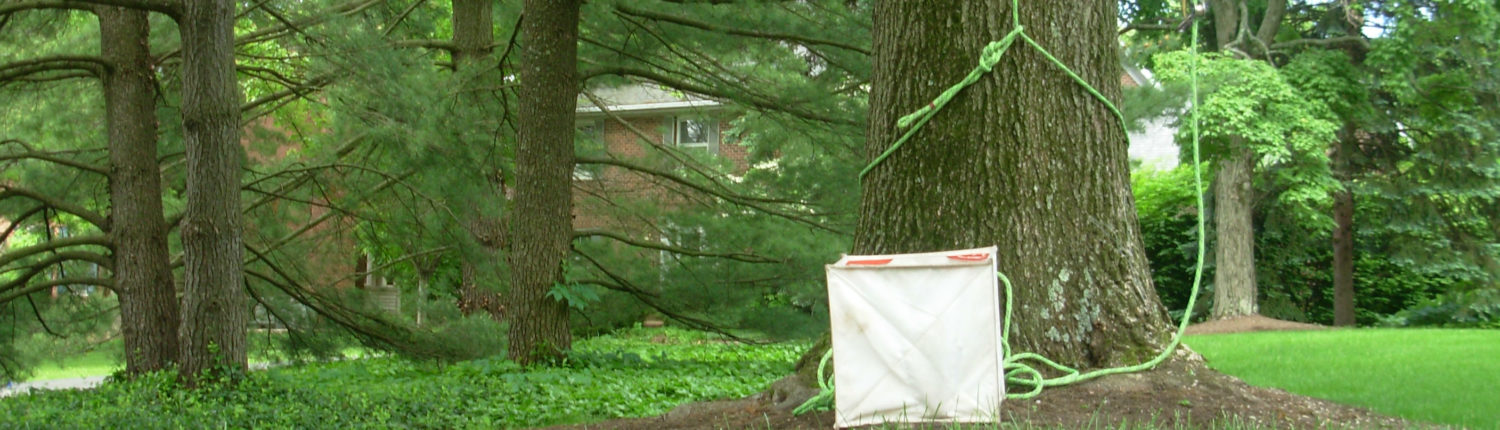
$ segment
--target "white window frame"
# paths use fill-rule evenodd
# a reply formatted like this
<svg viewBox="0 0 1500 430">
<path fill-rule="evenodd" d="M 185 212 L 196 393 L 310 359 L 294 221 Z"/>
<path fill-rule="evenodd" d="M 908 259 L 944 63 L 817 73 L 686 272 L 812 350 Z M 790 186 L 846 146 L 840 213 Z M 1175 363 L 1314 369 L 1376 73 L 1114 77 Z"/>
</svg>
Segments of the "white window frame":
<svg viewBox="0 0 1500 430">
<path fill-rule="evenodd" d="M 709 118 L 685 116 L 675 118 L 673 122 L 672 135 L 672 142 L 674 146 L 680 149 L 704 150 L 708 153 L 713 154 L 718 154 L 719 150 L 719 143 L 718 141 L 720 136 L 717 122 Z M 691 122 L 703 124 L 707 129 L 705 135 L 705 140 L 700 142 L 687 142 L 683 140 L 684 137 L 682 132 L 684 125 Z"/>
</svg>

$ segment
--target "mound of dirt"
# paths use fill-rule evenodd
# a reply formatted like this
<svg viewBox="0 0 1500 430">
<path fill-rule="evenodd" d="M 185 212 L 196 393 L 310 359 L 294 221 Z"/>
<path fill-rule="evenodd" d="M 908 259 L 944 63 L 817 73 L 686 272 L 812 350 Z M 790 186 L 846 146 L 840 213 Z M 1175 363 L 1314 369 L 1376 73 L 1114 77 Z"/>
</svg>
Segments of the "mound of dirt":
<svg viewBox="0 0 1500 430">
<path fill-rule="evenodd" d="M 1258 331 L 1313 330 L 1329 329 L 1327 326 L 1274 319 L 1258 315 L 1246 316 L 1222 319 L 1195 324 L 1188 326 L 1185 333 L 1189 335 L 1249 332 Z"/>
<path fill-rule="evenodd" d="M 1249 386 L 1238 379 L 1209 369 L 1199 355 L 1184 346 L 1173 359 L 1153 370 L 1132 374 L 1108 376 L 1074 385 L 1049 389 L 1035 399 L 1004 401 L 1001 415 L 1006 422 L 1058 428 L 1107 428 L 1123 423 L 1153 423 L 1161 427 L 1176 428 L 1179 424 L 1193 428 L 1207 428 L 1213 423 L 1232 422 L 1270 428 L 1314 429 L 1329 426 L 1337 428 L 1384 429 L 1419 428 L 1423 426 L 1355 407 L 1292 394 L 1281 390 Z M 775 407 L 776 399 L 755 396 L 751 398 L 689 404 L 657 417 L 612 420 L 596 423 L 546 428 L 552 430 L 613 429 L 636 430 L 683 429 L 829 429 L 835 420 L 832 411 L 793 417 L 786 409 Z"/>
</svg>

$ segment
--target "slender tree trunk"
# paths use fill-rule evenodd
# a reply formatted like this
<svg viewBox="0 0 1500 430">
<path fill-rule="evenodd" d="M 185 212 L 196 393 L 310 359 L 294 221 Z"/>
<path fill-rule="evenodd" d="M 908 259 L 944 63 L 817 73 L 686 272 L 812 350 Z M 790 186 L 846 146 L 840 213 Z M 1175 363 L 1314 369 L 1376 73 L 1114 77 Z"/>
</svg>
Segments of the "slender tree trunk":
<svg viewBox="0 0 1500 430">
<path fill-rule="evenodd" d="M 561 264 L 569 252 L 572 235 L 571 214 L 571 182 L 573 166 L 574 111 L 578 88 L 576 61 L 580 0 L 525 0 L 523 9 L 526 17 L 521 27 L 522 54 L 518 147 L 516 152 L 517 182 L 510 231 L 510 252 L 511 284 L 507 302 L 512 313 L 509 331 L 509 357 L 522 364 L 560 356 L 571 347 L 567 305 L 548 296 L 547 292 L 562 278 Z"/>
<path fill-rule="evenodd" d="M 1215 259 L 1215 302 L 1210 317 L 1217 319 L 1258 314 L 1257 294 L 1255 277 L 1253 213 L 1253 179 L 1255 154 L 1239 139 L 1235 139 L 1228 157 L 1217 161 L 1215 209 L 1216 242 Z M 1287 5 L 1286 0 L 1268 0 L 1258 30 L 1249 28 L 1249 17 L 1241 15 L 1247 11 L 1240 9 L 1243 0 L 1209 0 L 1212 9 L 1217 47 L 1222 51 L 1234 45 L 1241 52 L 1259 52 L 1256 47 L 1273 43 Z M 1249 40 L 1258 38 L 1260 43 Z"/>
<path fill-rule="evenodd" d="M 190 386 L 207 371 L 244 371 L 247 367 L 246 327 L 249 313 L 243 287 L 242 259 L 243 249 L 240 186 L 242 151 L 239 145 L 240 93 L 236 83 L 233 37 L 235 2 L 228 0 L 192 0 L 183 2 L 184 14 L 179 24 L 183 48 L 183 84 L 182 111 L 187 163 L 186 206 L 181 232 L 185 257 L 181 373 Z"/>
<path fill-rule="evenodd" d="M 1020 41 L 989 74 L 963 92 L 897 152 L 871 172 L 864 182 L 853 252 L 860 254 L 917 252 L 999 245 L 999 268 L 1016 284 L 1015 314 L 1011 343 L 1017 350 L 1038 352 L 1066 365 L 1088 368 L 1139 362 L 1152 356 L 1168 338 L 1167 316 L 1152 286 L 1129 186 L 1126 134 L 1106 106 Z M 879 1 L 874 10 L 874 61 L 867 159 L 885 151 L 899 136 L 896 119 L 922 106 L 972 70 L 984 46 L 1011 31 L 1010 0 L 950 1 L 933 2 Z M 1078 3 L 1022 2 L 1020 14 L 1026 32 L 1113 101 L 1120 98 L 1115 2 L 1105 0 Z"/>
<path fill-rule="evenodd" d="M 504 238 L 503 221 L 488 213 L 484 205 L 501 205 L 504 197 L 501 191 L 496 191 L 471 200 L 469 228 L 473 233 L 481 248 L 478 252 L 464 254 L 462 264 L 463 273 L 458 304 L 460 310 L 465 316 L 477 312 L 485 312 L 495 319 L 503 318 L 500 293 L 479 286 L 478 266 L 495 266 Z M 477 65 L 482 66 L 481 61 L 491 55 L 494 38 L 492 8 L 493 2 L 489 0 L 454 0 L 452 4 L 453 48 L 452 54 L 455 72 L 462 72 L 469 67 Z M 487 183 L 493 189 L 499 188 L 498 182 L 487 179 L 498 175 L 484 175 Z M 455 141 L 466 145 L 472 142 L 463 142 L 456 136 Z M 476 105 L 478 100 L 470 99 Z"/>
<path fill-rule="evenodd" d="M 1250 148 L 1239 147 L 1219 163 L 1219 169 L 1215 186 L 1215 205 L 1217 235 L 1215 279 L 1215 298 L 1211 318 L 1218 319 L 1252 315 L 1258 313 L 1254 263 L 1253 200 L 1252 176 L 1254 159 Z"/>
<path fill-rule="evenodd" d="M 113 277 L 120 306 L 122 335 L 125 348 L 126 373 L 133 375 L 167 368 L 176 361 L 179 350 L 179 305 L 168 257 L 167 230 L 163 217 L 162 192 L 157 159 L 157 128 L 154 72 L 150 56 L 148 12 L 101 5 L 95 9 L 101 27 L 101 55 L 111 66 L 103 81 L 110 162 L 109 184 L 111 196 L 110 233 L 113 246 L 114 270 Z"/>
<path fill-rule="evenodd" d="M 1355 306 L 1354 277 L 1354 204 L 1350 177 L 1349 154 L 1352 145 L 1346 140 L 1355 138 L 1350 128 L 1346 128 L 1333 154 L 1334 175 L 1342 182 L 1342 188 L 1334 193 L 1334 215 L 1335 227 L 1333 232 L 1334 326 L 1352 326 L 1356 324 Z"/>
</svg>

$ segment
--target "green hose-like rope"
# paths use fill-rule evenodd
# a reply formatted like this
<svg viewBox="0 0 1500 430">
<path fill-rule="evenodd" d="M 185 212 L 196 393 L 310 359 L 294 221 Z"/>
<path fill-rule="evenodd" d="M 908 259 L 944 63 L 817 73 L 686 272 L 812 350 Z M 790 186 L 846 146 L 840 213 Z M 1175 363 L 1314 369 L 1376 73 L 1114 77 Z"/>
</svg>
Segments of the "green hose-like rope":
<svg viewBox="0 0 1500 430">
<path fill-rule="evenodd" d="M 1185 312 L 1169 344 L 1153 359 L 1137 365 L 1102 369 L 1084 373 L 1034 353 L 1011 354 L 1009 343 L 1010 324 L 1013 310 L 1013 285 L 1003 273 L 996 274 L 1005 286 L 1006 306 L 1002 329 L 1003 368 L 1007 384 L 1033 387 L 1030 391 L 1005 395 L 1007 399 L 1026 399 L 1036 397 L 1044 388 L 1066 385 L 1108 375 L 1136 372 L 1149 369 L 1162 363 L 1176 350 L 1189 323 L 1201 285 L 1206 248 L 1204 196 L 1201 167 L 1199 119 L 1197 113 L 1199 94 L 1197 73 L 1199 25 L 1196 21 L 1201 11 L 1187 10 L 1192 24 L 1191 46 L 1193 59 L 1190 64 L 1192 115 L 1191 119 L 1193 159 L 1198 218 L 1197 241 L 1198 252 L 1193 284 Z M 1055 65 L 1108 107 L 1120 121 L 1122 129 L 1126 123 L 1122 114 L 1110 101 L 1026 34 L 1018 19 L 1019 0 L 1012 0 L 1013 24 L 1015 29 L 1001 40 L 987 45 L 981 55 L 979 66 L 961 81 L 943 92 L 932 103 L 897 120 L 898 127 L 909 128 L 897 141 L 860 172 L 861 179 L 887 158 L 961 91 L 989 72 L 1018 37 L 1039 51 Z M 832 354 L 831 347 L 820 362 L 818 373 L 819 393 L 793 411 L 797 415 L 816 410 L 829 411 L 833 402 L 832 375 L 825 375 L 825 367 Z M 1046 378 L 1037 367 L 1023 363 L 1029 359 L 1065 374 L 1059 377 Z"/>
</svg>

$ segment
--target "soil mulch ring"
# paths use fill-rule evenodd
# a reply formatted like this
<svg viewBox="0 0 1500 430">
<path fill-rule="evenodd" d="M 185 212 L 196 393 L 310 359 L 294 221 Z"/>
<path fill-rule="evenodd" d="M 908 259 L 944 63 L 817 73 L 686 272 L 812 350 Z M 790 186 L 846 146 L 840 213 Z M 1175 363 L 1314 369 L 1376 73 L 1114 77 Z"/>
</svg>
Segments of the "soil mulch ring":
<svg viewBox="0 0 1500 430">
<path fill-rule="evenodd" d="M 1004 401 L 1002 408 L 1003 422 L 1059 429 L 1088 428 L 1112 428 L 1125 424 L 1150 424 L 1165 428 L 1204 428 L 1229 423 L 1255 428 L 1304 429 L 1339 428 L 1380 429 L 1438 428 L 1390 417 L 1360 408 L 1289 393 L 1278 389 L 1252 387 L 1236 378 L 1208 369 L 1200 355 L 1183 346 L 1174 358 L 1152 370 L 1133 374 L 1113 375 L 1073 385 L 1048 389 L 1035 399 Z M 763 394 L 749 398 L 685 404 L 666 414 L 654 417 L 621 419 L 595 423 L 545 428 L 551 430 L 623 429 L 627 430 L 718 429 L 831 429 L 835 418 L 832 411 L 793 416 L 783 401 L 781 406 Z M 1238 331 L 1317 329 L 1324 327 L 1257 317 L 1205 323 L 1188 329 L 1190 333 L 1222 333 Z"/>
</svg>

